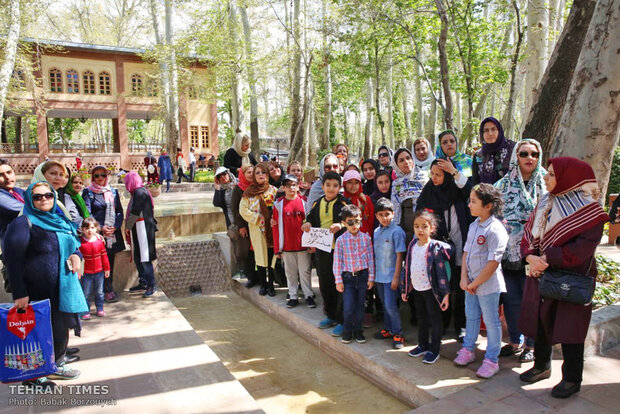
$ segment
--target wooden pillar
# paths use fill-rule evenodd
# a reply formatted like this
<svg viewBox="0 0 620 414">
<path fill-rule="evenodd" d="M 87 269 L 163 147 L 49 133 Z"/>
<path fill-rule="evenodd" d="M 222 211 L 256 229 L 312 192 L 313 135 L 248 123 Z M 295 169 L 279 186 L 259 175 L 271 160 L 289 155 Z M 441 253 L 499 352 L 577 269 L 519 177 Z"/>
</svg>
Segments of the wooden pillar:
<svg viewBox="0 0 620 414">
<path fill-rule="evenodd" d="M 216 102 L 209 105 L 210 111 L 210 124 L 209 122 L 210 130 L 210 141 L 211 151 L 213 155 L 217 158 L 219 155 L 219 150 L 218 129 L 217 106 Z"/>
<path fill-rule="evenodd" d="M 23 149 L 21 148 L 22 138 L 22 118 L 23 117 L 20 116 L 16 117 L 15 134 L 15 139 L 16 147 L 20 149 L 16 149 L 16 152 L 23 152 Z"/>
<path fill-rule="evenodd" d="M 117 58 L 115 64 L 116 91 L 117 101 L 117 118 L 113 120 L 113 128 L 115 140 L 114 146 L 116 152 L 118 144 L 118 150 L 120 153 L 121 168 L 127 170 L 131 169 L 129 153 L 126 111 L 124 72 L 123 62 Z"/>
<path fill-rule="evenodd" d="M 37 119 L 37 135 L 38 141 L 39 159 L 40 163 L 44 161 L 46 156 L 49 155 L 49 143 L 48 138 L 47 119 L 46 114 L 44 109 L 37 107 L 36 113 Z"/>
<path fill-rule="evenodd" d="M 189 150 L 190 146 L 188 130 L 187 109 L 187 100 L 185 94 L 179 94 L 179 133 L 182 153 L 189 165 Z"/>
</svg>

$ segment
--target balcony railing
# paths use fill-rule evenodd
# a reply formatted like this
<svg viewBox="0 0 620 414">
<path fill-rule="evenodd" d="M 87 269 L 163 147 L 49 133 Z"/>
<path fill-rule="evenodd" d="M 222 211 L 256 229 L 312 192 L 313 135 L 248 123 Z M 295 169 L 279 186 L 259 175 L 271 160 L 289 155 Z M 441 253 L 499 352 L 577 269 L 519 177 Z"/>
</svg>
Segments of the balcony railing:
<svg viewBox="0 0 620 414">
<path fill-rule="evenodd" d="M 65 144 L 57 143 L 55 144 L 49 144 L 49 149 L 50 153 L 68 153 L 70 154 L 79 152 L 84 153 L 115 153 L 113 143 L 96 144 L 92 143 L 83 144 L 79 143 L 70 143 Z M 0 143 L 0 153 L 9 154 L 13 154 L 30 153 L 35 154 L 39 153 L 39 148 L 37 143 Z M 148 150 L 158 154 L 164 143 L 130 143 L 128 144 L 130 153 L 146 153 Z"/>
<path fill-rule="evenodd" d="M 0 143 L 0 152 L 3 153 L 8 154 L 31 153 L 35 154 L 39 152 L 37 143 Z"/>
</svg>

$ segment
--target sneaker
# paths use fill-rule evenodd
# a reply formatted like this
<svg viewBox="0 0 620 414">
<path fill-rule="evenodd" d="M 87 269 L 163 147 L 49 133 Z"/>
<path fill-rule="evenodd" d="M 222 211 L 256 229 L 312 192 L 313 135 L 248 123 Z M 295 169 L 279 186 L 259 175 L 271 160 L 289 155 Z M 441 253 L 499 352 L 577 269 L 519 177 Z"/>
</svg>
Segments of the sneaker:
<svg viewBox="0 0 620 414">
<path fill-rule="evenodd" d="M 275 290 L 273 286 L 271 286 L 267 288 L 267 292 L 268 296 L 272 297 L 276 296 L 276 294 Z"/>
<path fill-rule="evenodd" d="M 99 317 L 104 317 L 105 315 L 105 311 L 103 310 L 99 310 L 96 315 Z"/>
<path fill-rule="evenodd" d="M 393 338 L 392 347 L 395 349 L 402 349 L 404 346 L 404 338 L 400 335 L 394 335 Z"/>
<path fill-rule="evenodd" d="M 524 349 L 520 356 L 519 357 L 519 361 L 522 363 L 532 362 L 536 360 L 535 359 L 533 349 Z"/>
<path fill-rule="evenodd" d="M 267 293 L 267 287 L 261 287 L 259 290 L 259 295 L 261 296 L 265 296 Z"/>
<path fill-rule="evenodd" d="M 423 356 L 428 352 L 428 347 L 424 347 L 417 345 L 419 346 L 417 346 L 408 352 L 408 355 L 415 358 L 422 356 Z"/>
<path fill-rule="evenodd" d="M 154 293 L 158 290 L 154 287 L 152 288 L 147 288 L 147 289 L 142 296 L 144 298 L 148 298 L 154 295 Z"/>
<path fill-rule="evenodd" d="M 492 361 L 486 358 L 485 358 L 480 368 L 475 372 L 478 377 L 487 379 L 499 372 L 499 364 Z"/>
<path fill-rule="evenodd" d="M 362 327 L 367 328 L 368 328 L 372 327 L 373 323 L 373 317 L 372 313 L 365 313 L 364 316 Z"/>
<path fill-rule="evenodd" d="M 466 366 L 471 363 L 475 361 L 475 355 L 473 351 L 470 351 L 463 347 L 457 352 L 457 356 L 453 361 L 455 365 L 460 366 Z"/>
<path fill-rule="evenodd" d="M 305 300 L 308 307 L 309 308 L 316 308 L 316 304 L 314 298 L 311 296 L 310 296 L 305 299 L 307 300 Z"/>
<path fill-rule="evenodd" d="M 46 389 L 51 388 L 56 386 L 56 384 L 45 377 L 41 377 L 36 379 L 28 380 L 22 382 L 22 385 L 27 386 L 33 387 L 37 387 L 37 389 Z"/>
<path fill-rule="evenodd" d="M 512 346 L 511 344 L 507 344 L 502 347 L 499 354 L 500 357 L 505 357 L 514 355 L 519 353 L 520 349 L 517 347 Z"/>
<path fill-rule="evenodd" d="M 350 343 L 353 339 L 353 336 L 352 332 L 348 331 L 349 332 L 344 332 L 341 339 L 341 342 L 346 344 Z"/>
<path fill-rule="evenodd" d="M 330 328 L 337 325 L 338 324 L 337 321 L 333 320 L 329 318 L 325 318 L 325 319 L 321 321 L 318 325 L 319 328 L 321 329 L 325 329 Z"/>
<path fill-rule="evenodd" d="M 356 331 L 354 334 L 354 338 L 357 343 L 365 343 L 366 341 L 366 339 L 362 331 Z"/>
<path fill-rule="evenodd" d="M 373 336 L 376 339 L 382 340 L 385 339 L 389 339 L 393 337 L 393 335 L 387 330 L 383 329 L 380 331 L 375 333 Z"/>
<path fill-rule="evenodd" d="M 289 299 L 286 303 L 287 308 L 293 308 L 297 306 L 298 304 L 298 300 L 296 299 Z"/>
<path fill-rule="evenodd" d="M 81 316 L 82 321 L 83 320 L 90 320 L 91 318 L 91 314 L 89 313 L 87 313 Z"/>
<path fill-rule="evenodd" d="M 141 281 L 139 284 L 129 289 L 129 292 L 132 293 L 138 293 L 142 291 L 145 291 L 147 288 L 146 284 L 143 284 Z"/>
<path fill-rule="evenodd" d="M 59 367 L 56 372 L 48 376 L 49 379 L 68 380 L 74 379 L 78 378 L 80 374 L 79 370 L 69 368 L 65 364 L 64 366 Z"/>
<path fill-rule="evenodd" d="M 341 337 L 344 332 L 344 325 L 342 324 L 337 324 L 334 328 L 331 333 L 332 336 L 337 337 Z"/>
<path fill-rule="evenodd" d="M 117 295 L 113 292 L 109 292 L 105 294 L 104 297 L 105 302 L 110 303 L 114 303 L 118 301 L 119 299 Z"/>
<path fill-rule="evenodd" d="M 436 354 L 431 351 L 427 351 L 422 361 L 422 362 L 426 364 L 433 364 L 438 360 L 440 355 L 438 353 Z"/>
</svg>

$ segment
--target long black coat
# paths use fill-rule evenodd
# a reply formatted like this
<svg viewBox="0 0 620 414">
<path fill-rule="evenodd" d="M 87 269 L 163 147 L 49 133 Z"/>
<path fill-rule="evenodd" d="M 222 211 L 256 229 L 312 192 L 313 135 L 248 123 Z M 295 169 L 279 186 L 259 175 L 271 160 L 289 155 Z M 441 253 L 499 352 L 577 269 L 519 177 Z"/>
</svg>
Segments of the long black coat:
<svg viewBox="0 0 620 414">
<path fill-rule="evenodd" d="M 140 241 L 141 237 L 138 236 L 138 229 L 137 222 L 143 220 L 145 225 L 149 256 L 149 262 L 156 259 L 156 246 L 155 242 L 157 229 L 157 222 L 154 216 L 153 206 L 151 196 L 146 188 L 140 187 L 133 192 L 130 208 L 130 214 L 126 224 L 126 228 L 131 230 L 132 238 L 132 247 L 134 260 L 138 262 L 145 262 L 144 258 L 141 258 L 140 254 L 141 246 Z"/>
</svg>

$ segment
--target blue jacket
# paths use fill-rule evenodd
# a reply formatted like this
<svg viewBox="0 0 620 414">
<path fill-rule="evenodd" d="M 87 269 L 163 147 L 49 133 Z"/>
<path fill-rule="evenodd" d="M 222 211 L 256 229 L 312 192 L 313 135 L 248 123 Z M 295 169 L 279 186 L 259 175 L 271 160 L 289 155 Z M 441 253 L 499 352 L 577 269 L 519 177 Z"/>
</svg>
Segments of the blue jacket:
<svg viewBox="0 0 620 414">
<path fill-rule="evenodd" d="M 439 241 L 431 239 L 429 245 L 426 258 L 427 260 L 427 272 L 433 295 L 440 304 L 446 294 L 450 294 L 450 286 L 451 270 L 449 262 L 452 252 L 452 248 L 449 244 Z M 408 294 L 413 288 L 411 281 L 411 269 L 410 262 L 413 249 L 418 240 L 415 236 L 408 246 L 405 264 L 405 276 L 401 283 L 401 292 Z"/>
<path fill-rule="evenodd" d="M 158 160 L 159 176 L 160 183 L 166 180 L 172 180 L 172 166 L 170 156 L 167 154 L 161 154 Z"/>
<path fill-rule="evenodd" d="M 24 206 L 24 204 L 15 199 L 6 189 L 0 189 L 0 240 L 3 240 L 7 227 L 20 213 Z M 23 196 L 24 190 L 17 188 L 13 190 Z"/>
</svg>

